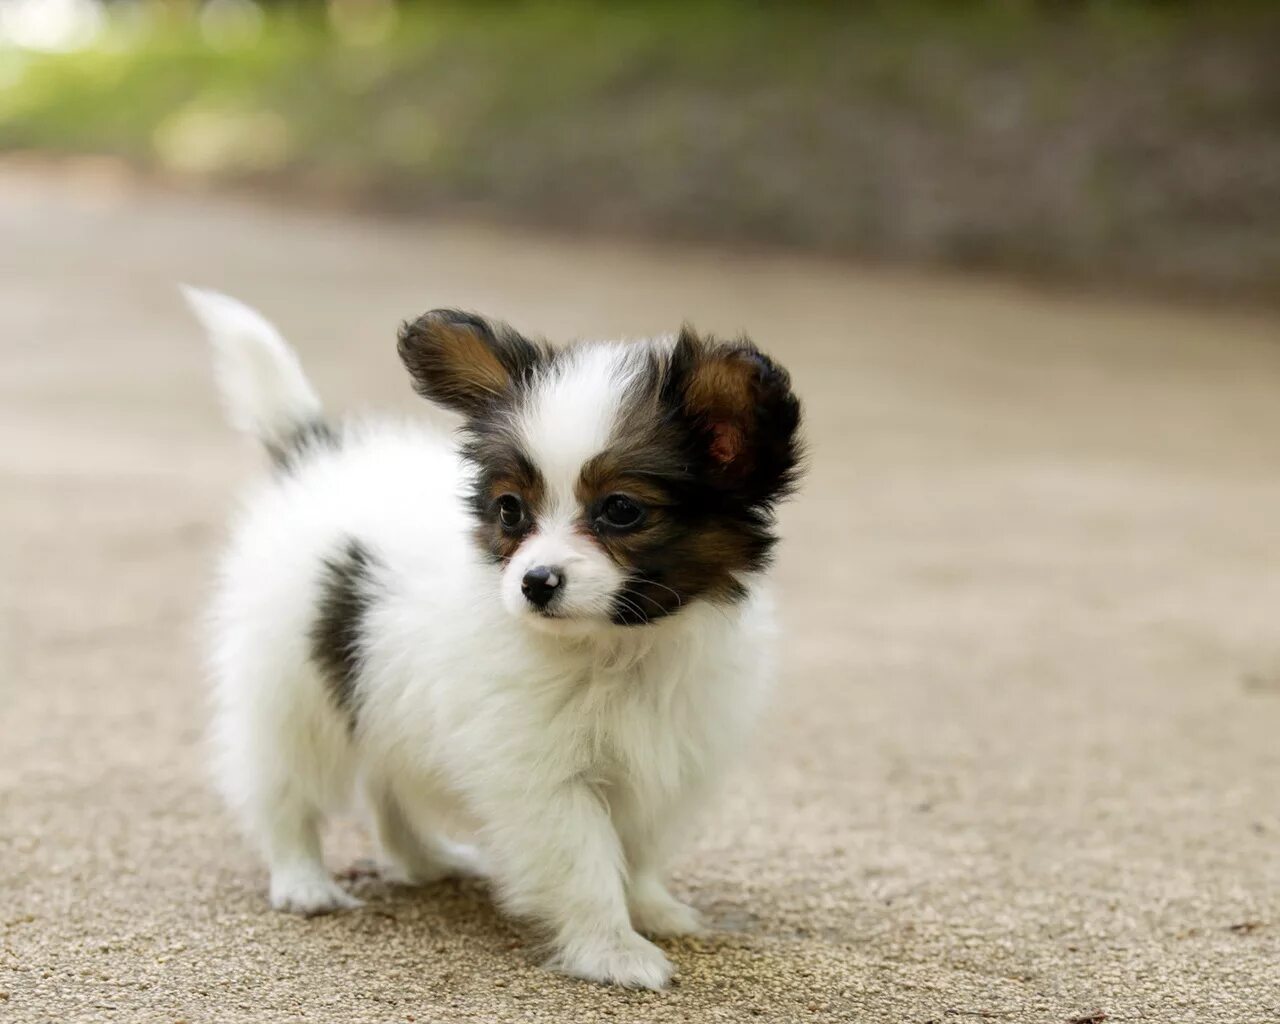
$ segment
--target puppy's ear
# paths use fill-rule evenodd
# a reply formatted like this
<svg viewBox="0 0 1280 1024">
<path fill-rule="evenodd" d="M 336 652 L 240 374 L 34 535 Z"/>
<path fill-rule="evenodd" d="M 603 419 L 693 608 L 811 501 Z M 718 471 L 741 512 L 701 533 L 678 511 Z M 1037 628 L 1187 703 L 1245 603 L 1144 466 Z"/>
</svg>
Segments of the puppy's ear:
<svg viewBox="0 0 1280 1024">
<path fill-rule="evenodd" d="M 699 338 L 689 326 L 683 327 L 672 354 L 670 381 L 678 388 L 676 398 L 689 422 L 713 483 L 753 505 L 768 507 L 790 493 L 798 480 L 803 451 L 798 433 L 801 416 L 800 402 L 792 391 L 788 372 L 744 338 L 728 343 Z"/>
<path fill-rule="evenodd" d="M 550 355 L 545 344 L 531 341 L 501 322 L 492 323 L 474 314 L 450 309 L 433 310 L 402 326 L 398 336 L 398 352 L 412 378 L 414 387 L 423 397 L 468 416 L 478 415 L 509 396 L 529 381 L 535 371 Z"/>
</svg>

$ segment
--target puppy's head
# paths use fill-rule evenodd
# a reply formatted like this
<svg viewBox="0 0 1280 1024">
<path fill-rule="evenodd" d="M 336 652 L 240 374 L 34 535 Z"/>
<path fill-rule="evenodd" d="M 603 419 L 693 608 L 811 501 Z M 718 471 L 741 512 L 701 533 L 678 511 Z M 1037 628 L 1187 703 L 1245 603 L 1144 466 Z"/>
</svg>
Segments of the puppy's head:
<svg viewBox="0 0 1280 1024">
<path fill-rule="evenodd" d="M 774 543 L 773 510 L 798 479 L 800 407 L 785 371 L 745 339 L 727 343 L 700 338 L 688 327 L 676 338 L 635 344 L 585 343 L 558 351 L 475 315 L 437 309 L 403 326 L 398 350 L 420 394 L 465 416 L 463 452 L 475 471 L 470 500 L 477 544 L 500 568 L 502 601 L 510 613 L 550 632 L 585 634 L 613 626 L 640 626 L 676 613 L 696 600 L 730 602 L 745 596 L 745 577 L 766 567 Z"/>
</svg>

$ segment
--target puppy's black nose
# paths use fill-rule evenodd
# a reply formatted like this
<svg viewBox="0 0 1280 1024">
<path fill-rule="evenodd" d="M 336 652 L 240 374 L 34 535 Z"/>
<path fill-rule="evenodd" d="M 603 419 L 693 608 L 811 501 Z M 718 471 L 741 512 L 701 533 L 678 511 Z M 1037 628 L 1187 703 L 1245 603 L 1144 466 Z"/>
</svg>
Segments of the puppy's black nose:
<svg viewBox="0 0 1280 1024">
<path fill-rule="evenodd" d="M 536 566 L 525 573 L 522 579 L 522 592 L 529 602 L 540 609 L 546 607 L 557 593 L 563 582 L 563 572 L 559 567 Z"/>
</svg>

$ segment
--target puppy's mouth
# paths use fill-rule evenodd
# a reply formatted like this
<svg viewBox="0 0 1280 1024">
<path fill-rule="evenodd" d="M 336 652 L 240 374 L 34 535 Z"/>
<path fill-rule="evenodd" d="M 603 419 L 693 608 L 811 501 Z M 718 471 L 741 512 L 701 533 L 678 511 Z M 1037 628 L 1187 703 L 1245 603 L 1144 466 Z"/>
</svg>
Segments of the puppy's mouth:
<svg viewBox="0 0 1280 1024">
<path fill-rule="evenodd" d="M 572 626 L 570 625 L 597 625 L 601 620 L 599 616 L 590 613 L 567 611 L 563 609 L 531 609 L 532 617 L 539 624 Z"/>
<path fill-rule="evenodd" d="M 571 640 L 578 640 L 597 636 L 602 626 L 608 629 L 608 622 L 595 617 L 540 611 L 525 618 L 526 628 L 549 637 Z"/>
<path fill-rule="evenodd" d="M 582 620 L 583 616 L 565 608 L 559 601 L 554 601 L 544 606 L 539 606 L 527 601 L 522 603 L 519 613 L 521 617 L 527 618 L 539 623 L 568 623 Z"/>
</svg>

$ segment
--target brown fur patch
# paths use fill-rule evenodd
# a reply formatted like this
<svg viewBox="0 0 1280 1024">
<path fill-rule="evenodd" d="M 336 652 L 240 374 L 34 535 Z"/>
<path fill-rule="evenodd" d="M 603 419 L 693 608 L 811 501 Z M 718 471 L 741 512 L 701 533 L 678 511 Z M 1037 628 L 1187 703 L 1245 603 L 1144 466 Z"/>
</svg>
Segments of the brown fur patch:
<svg viewBox="0 0 1280 1024">
<path fill-rule="evenodd" d="M 674 535 L 674 525 L 667 507 L 673 502 L 670 493 L 651 478 L 627 474 L 625 465 L 616 464 L 619 452 L 606 451 L 585 466 L 576 488 L 576 495 L 584 512 L 583 531 L 592 536 L 620 567 L 632 573 L 640 569 L 650 548 L 670 541 Z M 593 522 L 594 517 L 607 498 L 615 494 L 624 495 L 638 503 L 644 511 L 644 518 L 639 527 L 628 530 L 615 530 L 597 527 Z"/>
<path fill-rule="evenodd" d="M 445 385 L 459 393 L 477 391 L 499 398 L 510 385 L 510 377 L 495 354 L 474 332 L 454 326 L 441 328 L 439 333 L 442 358 L 441 370 Z"/>
<path fill-rule="evenodd" d="M 756 371 L 755 366 L 745 358 L 746 353 L 738 349 L 721 346 L 708 350 L 692 370 L 685 392 L 687 406 L 691 411 L 716 419 L 730 419 L 736 422 L 744 422 L 750 413 L 753 396 L 752 381 Z"/>
<path fill-rule="evenodd" d="M 472 497 L 472 504 L 479 514 L 474 534 L 483 549 L 499 562 L 509 560 L 534 526 L 545 505 L 546 491 L 544 478 L 518 448 L 496 456 L 493 465 L 493 471 L 484 473 Z M 507 494 L 514 494 L 524 502 L 526 521 L 518 531 L 510 531 L 503 526 L 497 508 L 499 498 Z"/>
<path fill-rule="evenodd" d="M 686 409 L 705 423 L 710 435 L 709 453 L 716 462 L 732 472 L 746 471 L 744 460 L 750 455 L 748 442 L 756 403 L 755 382 L 759 373 L 759 366 L 750 350 L 722 345 L 703 349 L 701 358 L 695 363 L 685 390 Z"/>
<path fill-rule="evenodd" d="M 546 344 L 531 341 L 504 324 L 457 310 L 442 309 L 428 312 L 402 327 L 399 336 L 398 351 L 419 393 L 431 400 L 469 416 L 481 415 L 512 395 L 518 385 L 527 382 L 538 365 L 551 357 Z"/>
<path fill-rule="evenodd" d="M 588 461 L 583 467 L 575 490 L 576 496 L 585 509 L 613 494 L 622 493 L 636 498 L 646 505 L 660 505 L 669 499 L 668 493 L 649 475 L 634 471 L 635 467 L 628 465 L 628 459 L 649 462 L 656 460 L 658 452 L 645 453 L 639 445 L 611 447 Z M 651 455 L 649 459 L 642 459 L 645 454 Z"/>
</svg>

